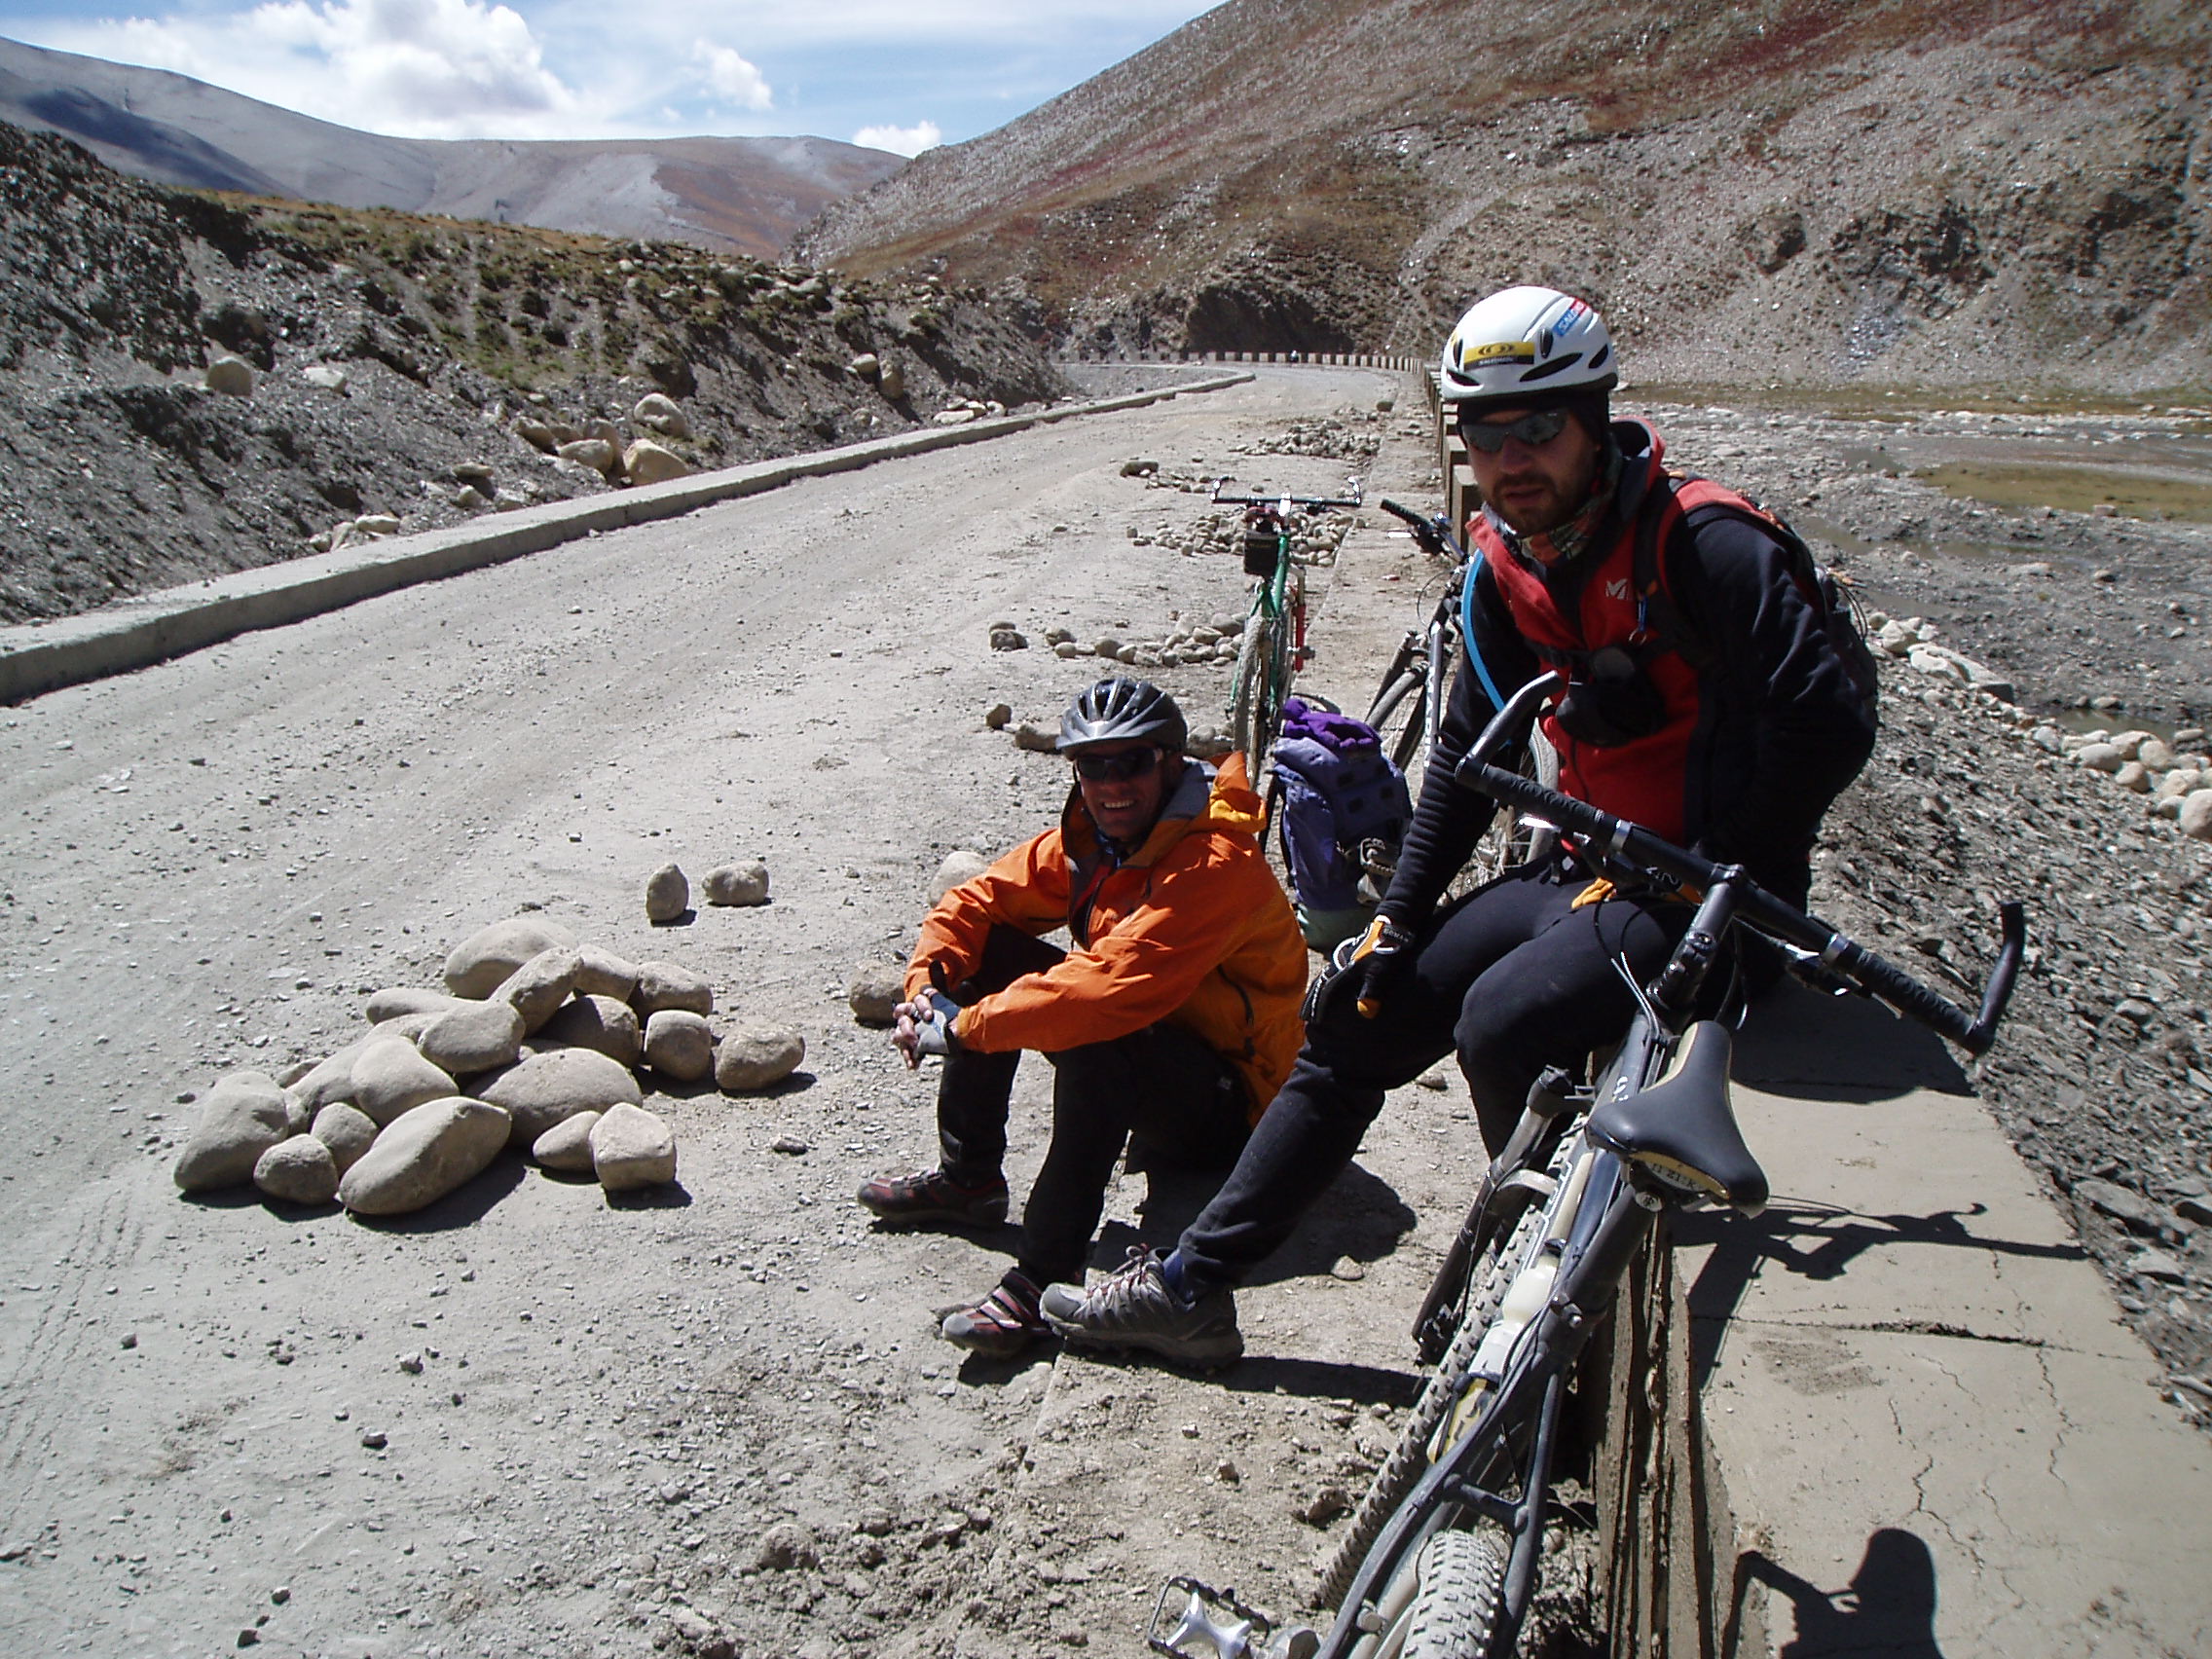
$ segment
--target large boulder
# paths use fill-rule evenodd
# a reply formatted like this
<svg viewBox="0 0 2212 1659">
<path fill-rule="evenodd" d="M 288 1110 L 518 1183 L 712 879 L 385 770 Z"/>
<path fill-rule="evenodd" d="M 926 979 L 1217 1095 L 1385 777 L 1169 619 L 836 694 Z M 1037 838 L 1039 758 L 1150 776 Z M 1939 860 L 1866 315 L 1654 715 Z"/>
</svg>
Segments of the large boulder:
<svg viewBox="0 0 2212 1659">
<path fill-rule="evenodd" d="M 991 861 L 981 854 L 967 848 L 955 848 L 944 856 L 932 881 L 930 899 L 933 905 L 953 888 L 981 873 L 988 868 Z"/>
<path fill-rule="evenodd" d="M 541 1053 L 568 1047 L 593 1050 L 626 1067 L 637 1064 L 643 1051 L 639 1014 L 627 1003 L 599 995 L 579 996 L 565 1004 L 535 1035 L 533 1044 Z"/>
<path fill-rule="evenodd" d="M 711 982 L 704 975 L 671 962 L 640 963 L 638 981 L 631 998 L 631 1006 L 645 1016 L 666 1010 L 682 1010 L 704 1015 L 714 1011 L 714 994 Z"/>
<path fill-rule="evenodd" d="M 677 1082 L 697 1082 L 709 1076 L 713 1069 L 715 1041 L 705 1016 L 683 1010 L 662 1010 L 649 1016 L 645 1029 L 644 1061 L 657 1072 Z"/>
<path fill-rule="evenodd" d="M 635 989 L 638 974 L 637 965 L 601 948 L 587 944 L 579 948 L 579 966 L 573 989 L 575 994 L 605 996 L 625 1004 Z"/>
<path fill-rule="evenodd" d="M 255 1185 L 272 1198 L 302 1204 L 323 1204 L 335 1198 L 341 1174 L 327 1144 L 313 1134 L 293 1135 L 263 1152 L 251 1174 Z"/>
<path fill-rule="evenodd" d="M 447 992 L 423 987 L 393 986 L 377 990 L 369 998 L 364 1011 L 371 1024 L 381 1024 L 396 1018 L 422 1014 L 441 1014 L 469 1000 Z"/>
<path fill-rule="evenodd" d="M 489 996 L 518 969 L 540 952 L 555 947 L 578 948 L 579 939 L 567 927 L 539 916 L 522 916 L 496 923 L 469 937 L 448 956 L 443 975 L 448 991 L 457 996 L 478 1000 Z"/>
<path fill-rule="evenodd" d="M 353 1062 L 375 1037 L 371 1034 L 347 1045 L 313 1067 L 289 1086 L 287 1091 L 295 1105 L 311 1118 L 325 1106 L 350 1100 L 352 1092 L 351 1075 Z"/>
<path fill-rule="evenodd" d="M 510 1004 L 522 1016 L 525 1034 L 538 1030 L 571 996 L 583 964 L 580 951 L 571 947 L 554 947 L 538 953 L 509 976 L 495 991 L 489 1000 Z"/>
<path fill-rule="evenodd" d="M 690 901 L 688 880 L 682 868 L 673 862 L 659 867 L 648 877 L 645 892 L 645 906 L 648 921 L 657 925 L 670 923 L 681 919 L 689 908 Z"/>
<path fill-rule="evenodd" d="M 2182 798 L 2178 814 L 2178 821 L 2182 833 L 2194 839 L 2212 840 L 2212 789 L 2202 789 L 2192 792 Z"/>
<path fill-rule="evenodd" d="M 436 1016 L 416 1041 L 421 1055 L 452 1076 L 459 1077 L 510 1065 L 517 1058 L 524 1034 L 524 1015 L 511 1004 L 498 999 L 465 1005 Z"/>
<path fill-rule="evenodd" d="M 631 1190 L 670 1182 L 676 1175 L 677 1152 L 673 1131 L 663 1120 L 640 1107 L 625 1104 L 613 1107 L 601 1116 L 590 1131 L 589 1141 L 594 1170 L 603 1186 L 609 1191 Z"/>
<path fill-rule="evenodd" d="M 515 1143 L 527 1147 L 557 1124 L 583 1111 L 602 1111 L 619 1104 L 643 1105 L 644 1095 L 637 1080 L 628 1067 L 589 1049 L 567 1049 L 529 1056 L 480 1087 L 479 1096 L 510 1113 Z"/>
<path fill-rule="evenodd" d="M 240 357 L 226 353 L 212 358 L 203 372 L 203 383 L 208 390 L 224 394 L 242 397 L 251 394 L 255 379 L 251 366 Z"/>
<path fill-rule="evenodd" d="M 314 1117 L 310 1133 L 329 1149 L 337 1171 L 341 1175 L 370 1148 L 378 1133 L 378 1125 L 367 1116 L 350 1103 L 333 1103 L 322 1108 Z"/>
<path fill-rule="evenodd" d="M 429 1101 L 454 1094 L 454 1078 L 424 1057 L 412 1042 L 397 1036 L 376 1038 L 365 1047 L 353 1064 L 352 1104 L 382 1128 L 406 1113 Z"/>
<path fill-rule="evenodd" d="M 507 1144 L 512 1126 L 508 1113 L 496 1105 L 468 1097 L 454 1096 L 426 1103 L 385 1130 L 371 1149 L 345 1173 L 338 1186 L 338 1201 L 356 1214 L 392 1215 L 416 1211 L 446 1196 L 485 1169 Z"/>
<path fill-rule="evenodd" d="M 693 468 L 686 461 L 662 445 L 646 439 L 640 439 L 631 443 L 623 452 L 622 466 L 631 483 L 643 487 L 691 475 Z"/>
<path fill-rule="evenodd" d="M 886 1028 L 895 1022 L 897 1005 L 903 1001 L 903 969 L 889 965 L 868 965 L 857 970 L 848 987 L 848 1004 L 856 1020 L 861 1024 Z"/>
<path fill-rule="evenodd" d="M 577 1113 L 546 1130 L 531 1146 L 531 1157 L 542 1167 L 567 1173 L 589 1174 L 596 1172 L 589 1135 L 603 1114 L 596 1110 Z"/>
<path fill-rule="evenodd" d="M 802 1036 L 788 1028 L 752 1024 L 725 1034 L 718 1047 L 715 1081 L 725 1092 L 745 1092 L 766 1088 L 788 1077 L 802 1061 L 806 1051 Z"/>
<path fill-rule="evenodd" d="M 644 395 L 633 408 L 632 417 L 636 423 L 671 438 L 682 440 L 691 435 L 688 420 L 680 406 L 664 393 L 658 391 Z"/>
<path fill-rule="evenodd" d="M 281 1086 L 265 1073 L 247 1070 L 227 1074 L 212 1087 L 202 1105 L 201 1115 L 174 1166 L 173 1177 L 180 1192 L 201 1192 L 238 1185 L 250 1180 L 261 1155 L 289 1136 L 295 1110 Z"/>
<path fill-rule="evenodd" d="M 702 883 L 708 904 L 719 906 L 748 906 L 767 903 L 769 897 L 769 871 L 761 861 L 746 861 L 718 866 L 707 873 Z"/>
</svg>

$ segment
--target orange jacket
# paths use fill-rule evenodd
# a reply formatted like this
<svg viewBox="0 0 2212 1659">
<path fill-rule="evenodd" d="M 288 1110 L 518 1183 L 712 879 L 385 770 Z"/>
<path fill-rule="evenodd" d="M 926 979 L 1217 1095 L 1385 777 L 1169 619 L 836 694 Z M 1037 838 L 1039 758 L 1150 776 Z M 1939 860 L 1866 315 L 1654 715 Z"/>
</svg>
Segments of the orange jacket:
<svg viewBox="0 0 2212 1659">
<path fill-rule="evenodd" d="M 1173 799 L 1141 847 L 1119 867 L 1105 867 L 1095 831 L 1073 792 L 1059 827 L 1028 841 L 945 896 L 925 919 L 905 982 L 908 1001 L 927 993 L 934 962 L 957 984 L 975 972 L 992 924 L 1009 925 L 1038 937 L 1067 926 L 1072 943 L 1063 961 L 965 1008 L 952 1027 L 959 1042 L 979 1051 L 1056 1051 L 1118 1038 L 1166 1019 L 1187 1028 L 1233 1062 L 1245 1082 L 1254 1123 L 1286 1079 L 1303 1038 L 1300 1007 L 1307 977 L 1307 952 L 1293 911 L 1262 850 L 1264 805 L 1246 782 L 1242 757 L 1225 758 L 1202 804 L 1177 818 Z M 1070 916 L 1071 904 L 1087 882 L 1096 889 L 1082 915 Z M 1204 784 L 1195 767 L 1176 793 Z"/>
</svg>

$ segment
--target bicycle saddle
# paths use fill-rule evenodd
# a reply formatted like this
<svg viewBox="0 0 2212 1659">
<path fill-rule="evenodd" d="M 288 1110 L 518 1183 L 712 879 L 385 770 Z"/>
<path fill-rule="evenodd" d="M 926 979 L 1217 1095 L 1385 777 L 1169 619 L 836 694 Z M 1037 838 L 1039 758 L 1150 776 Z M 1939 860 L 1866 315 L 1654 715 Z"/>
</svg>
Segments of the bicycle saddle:
<svg viewBox="0 0 2212 1659">
<path fill-rule="evenodd" d="M 1750 1215 L 1763 1209 L 1769 1195 L 1768 1179 L 1744 1141 L 1729 1104 L 1728 1078 L 1733 1044 L 1726 1028 L 1710 1020 L 1690 1025 L 1672 1070 L 1656 1084 L 1625 1098 L 1604 1102 L 1591 1113 L 1586 1131 L 1595 1143 L 1650 1172 L 1656 1179 L 1678 1190 L 1697 1193 Z"/>
</svg>

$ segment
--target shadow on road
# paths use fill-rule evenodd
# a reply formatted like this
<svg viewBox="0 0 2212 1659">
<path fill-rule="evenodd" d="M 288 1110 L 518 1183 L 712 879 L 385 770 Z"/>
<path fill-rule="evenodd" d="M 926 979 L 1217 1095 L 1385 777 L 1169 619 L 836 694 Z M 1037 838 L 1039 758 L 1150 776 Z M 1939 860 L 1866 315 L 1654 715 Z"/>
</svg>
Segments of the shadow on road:
<svg viewBox="0 0 2212 1659">
<path fill-rule="evenodd" d="M 1417 1215 L 1386 1183 L 1356 1162 L 1347 1167 L 1314 1204 L 1292 1236 L 1243 1282 L 1250 1287 L 1325 1274 L 1343 1258 L 1366 1265 L 1389 1255 L 1417 1223 Z M 1148 1189 L 1137 1227 L 1111 1220 L 1101 1230 L 1090 1263 L 1105 1272 L 1121 1266 L 1131 1246 L 1146 1245 L 1163 1255 L 1172 1250 L 1186 1227 L 1195 1220 L 1228 1176 L 1227 1168 L 1202 1171 L 1161 1165 L 1146 1170 Z"/>
<path fill-rule="evenodd" d="M 1732 1074 L 1737 1082 L 1788 1098 L 1830 1102 L 1861 1102 L 1894 1098 L 1919 1088 L 1962 1097 L 1974 1092 L 1952 1052 L 1938 1037 L 1866 997 L 1825 997 L 1788 977 L 1757 999 L 1736 1040 Z"/>
<path fill-rule="evenodd" d="M 2080 1246 L 2007 1238 L 1975 1228 L 1983 1204 L 1925 1213 L 1858 1213 L 1809 1198 L 1777 1197 L 1759 1216 L 1748 1218 L 1712 1208 L 1681 1212 L 1671 1220 L 1674 1244 L 1712 1247 L 1687 1297 L 1693 1319 L 1692 1366 L 1700 1387 L 1711 1375 L 1723 1326 L 1757 1273 L 1774 1270 L 1823 1281 L 1840 1276 L 1853 1260 L 1871 1249 L 1907 1245 L 1950 1245 L 1992 1254 L 2081 1260 Z M 1945 1045 L 1925 1030 L 1862 998 L 1825 998 L 1787 980 L 1755 1005 L 1735 1049 L 1734 1081 L 1787 1099 L 1819 1102 L 1825 1113 L 1899 1096 L 1916 1088 L 1969 1096 L 1972 1090 Z"/>
<path fill-rule="evenodd" d="M 1942 1659 L 1934 1625 L 1937 1597 L 1936 1564 L 1927 1544 L 1912 1531 L 1885 1527 L 1869 1535 L 1862 1562 L 1846 1587 L 1824 1591 L 1754 1549 L 1738 1557 L 1727 1632 L 1720 1650 L 1725 1655 L 1739 1652 L 1745 1600 L 1751 1583 L 1763 1584 L 1788 1600 L 1794 1613 L 1794 1638 L 1776 1650 L 1780 1659 L 1840 1659 L 1844 1656 L 1881 1654 L 1887 1659 Z"/>
</svg>

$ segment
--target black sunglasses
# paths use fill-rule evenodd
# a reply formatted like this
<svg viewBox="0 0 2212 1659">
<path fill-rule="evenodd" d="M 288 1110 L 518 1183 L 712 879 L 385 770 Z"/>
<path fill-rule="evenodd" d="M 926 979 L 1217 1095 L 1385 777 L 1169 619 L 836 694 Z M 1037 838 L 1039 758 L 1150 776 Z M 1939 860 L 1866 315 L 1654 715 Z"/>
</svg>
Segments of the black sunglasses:
<svg viewBox="0 0 2212 1659">
<path fill-rule="evenodd" d="M 1493 455 L 1500 453 L 1509 437 L 1530 448 L 1539 447 L 1550 442 L 1564 430 L 1571 418 L 1566 409 L 1556 408 L 1532 412 L 1506 423 L 1490 424 L 1462 418 L 1457 428 L 1470 448 Z"/>
<path fill-rule="evenodd" d="M 1111 754 L 1077 754 L 1070 757 L 1080 779 L 1090 782 L 1123 781 L 1136 778 L 1151 772 L 1161 759 L 1161 753 L 1158 748 L 1148 747 Z"/>
</svg>

